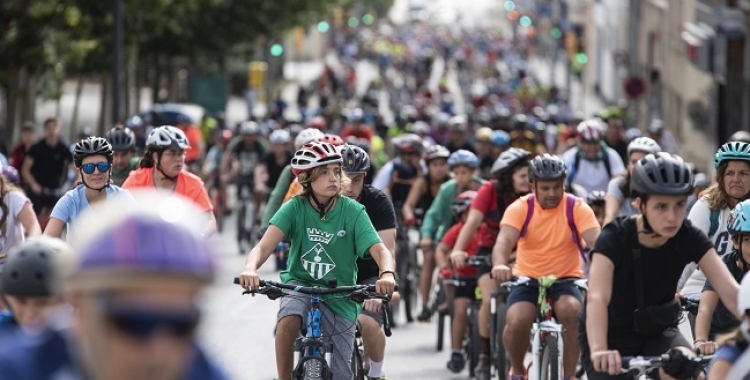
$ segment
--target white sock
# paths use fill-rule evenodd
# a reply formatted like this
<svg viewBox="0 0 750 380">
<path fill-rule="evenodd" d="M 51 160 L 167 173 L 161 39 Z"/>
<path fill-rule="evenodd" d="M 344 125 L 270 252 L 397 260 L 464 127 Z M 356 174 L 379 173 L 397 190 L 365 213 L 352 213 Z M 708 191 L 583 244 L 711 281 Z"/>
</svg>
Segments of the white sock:
<svg viewBox="0 0 750 380">
<path fill-rule="evenodd" d="M 383 368 L 384 364 L 384 361 L 379 362 L 373 361 L 371 361 L 370 366 L 369 374 L 368 376 L 376 379 L 380 377 L 384 376 Z"/>
</svg>

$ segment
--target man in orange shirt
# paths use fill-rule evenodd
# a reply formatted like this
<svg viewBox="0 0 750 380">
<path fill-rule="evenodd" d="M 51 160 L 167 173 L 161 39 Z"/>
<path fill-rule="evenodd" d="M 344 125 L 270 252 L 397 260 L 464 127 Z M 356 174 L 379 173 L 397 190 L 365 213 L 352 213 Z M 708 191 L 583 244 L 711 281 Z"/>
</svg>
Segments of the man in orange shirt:
<svg viewBox="0 0 750 380">
<path fill-rule="evenodd" d="M 183 114 L 178 116 L 178 123 L 177 128 L 183 131 L 190 146 L 185 149 L 185 165 L 190 172 L 197 174 L 200 167 L 200 160 L 204 157 L 205 149 L 205 143 L 201 132 L 199 128 L 192 124 L 192 120 L 188 116 Z"/>
<path fill-rule="evenodd" d="M 564 182 L 567 176 L 566 164 L 557 156 L 544 154 L 534 158 L 529 164 L 529 178 L 532 183 L 533 194 L 519 198 L 507 208 L 501 221 L 501 228 L 493 252 L 493 263 L 492 276 L 499 281 L 510 281 L 513 275 L 537 279 L 554 274 L 557 279 L 583 276 L 581 265 L 581 239 L 591 248 L 600 233 L 600 229 L 592 209 L 582 200 L 564 192 Z M 530 333 L 537 311 L 538 287 L 518 286 L 512 289 L 507 300 L 506 326 L 503 335 L 504 344 L 511 362 L 510 380 L 525 380 L 525 375 L 524 357 L 529 347 Z M 549 290 L 553 303 L 552 307 L 558 322 L 563 325 L 563 340 L 564 346 L 563 369 L 564 379 L 573 379 L 579 354 L 577 341 L 578 325 L 578 314 L 582 307 L 582 295 L 577 287 L 566 284 L 555 284 Z M 512 271 L 508 265 L 512 249 L 517 245 L 516 264 Z"/>
<path fill-rule="evenodd" d="M 138 169 L 131 172 L 121 187 L 130 190 L 136 190 L 140 188 L 160 190 L 178 194 L 192 201 L 200 210 L 205 212 L 206 218 L 206 224 L 204 230 L 204 237 L 216 232 L 216 222 L 213 212 L 213 207 L 202 180 L 197 176 L 184 170 L 186 162 L 186 151 L 190 146 L 184 133 L 178 128 L 171 126 L 160 126 L 152 130 L 146 141 L 146 151 L 140 161 Z"/>
</svg>

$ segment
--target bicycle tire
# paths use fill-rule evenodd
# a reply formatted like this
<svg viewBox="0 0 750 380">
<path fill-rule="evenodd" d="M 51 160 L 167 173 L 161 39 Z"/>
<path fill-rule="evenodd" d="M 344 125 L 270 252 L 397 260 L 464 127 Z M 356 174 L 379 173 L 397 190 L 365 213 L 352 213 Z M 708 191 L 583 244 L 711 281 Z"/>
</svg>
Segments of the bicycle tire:
<svg viewBox="0 0 750 380">
<path fill-rule="evenodd" d="M 412 285 L 412 282 L 409 274 L 411 265 L 409 257 L 408 244 L 406 240 L 397 237 L 396 256 L 397 270 L 400 280 L 400 291 L 399 289 L 404 306 L 404 310 L 407 322 L 409 323 L 413 322 L 413 316 L 412 309 L 413 305 L 411 300 L 412 294 L 415 290 Z"/>
<path fill-rule="evenodd" d="M 297 379 L 302 380 L 327 380 L 331 377 L 323 358 L 309 358 L 303 365 L 300 372 L 297 376 Z"/>
<path fill-rule="evenodd" d="M 490 332 L 495 335 L 494 359 L 494 363 L 497 375 L 499 379 L 504 378 L 510 370 L 510 365 L 504 345 L 503 336 L 506 320 L 507 303 L 499 300 L 496 305 L 496 312 L 493 326 L 495 330 Z"/>
<path fill-rule="evenodd" d="M 469 372 L 471 378 L 475 377 L 475 371 L 479 362 L 479 356 L 482 350 L 481 341 L 481 337 L 479 336 L 478 323 L 478 308 L 474 302 L 469 307 L 468 330 L 468 341 L 467 348 L 468 346 L 467 354 L 468 352 Z"/>
<path fill-rule="evenodd" d="M 355 338 L 355 343 L 353 353 L 352 364 L 352 368 L 354 375 L 354 380 L 366 380 L 363 362 L 362 355 L 363 353 L 359 347 L 358 347 Z"/>
<path fill-rule="evenodd" d="M 559 354 L 557 336 L 553 334 L 547 335 L 542 343 L 541 364 L 539 368 L 540 370 L 540 380 L 558 380 L 560 377 L 558 355 Z"/>
<path fill-rule="evenodd" d="M 223 232 L 224 218 L 224 211 L 223 204 L 220 193 L 217 189 L 213 189 L 214 194 L 213 197 L 214 213 L 216 221 L 217 228 L 217 232 L 219 233 Z"/>
<path fill-rule="evenodd" d="M 437 327 L 438 331 L 437 340 L 437 351 L 439 352 L 443 350 L 444 342 L 445 319 L 448 313 L 440 312 L 438 314 L 438 320 Z"/>
</svg>

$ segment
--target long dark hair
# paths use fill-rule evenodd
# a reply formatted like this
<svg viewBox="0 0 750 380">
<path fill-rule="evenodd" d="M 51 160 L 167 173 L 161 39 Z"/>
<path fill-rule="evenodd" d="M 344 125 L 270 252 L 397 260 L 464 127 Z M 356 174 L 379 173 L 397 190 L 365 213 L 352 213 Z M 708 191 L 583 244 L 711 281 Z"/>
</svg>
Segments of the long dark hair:
<svg viewBox="0 0 750 380">
<path fill-rule="evenodd" d="M 503 175 L 498 178 L 492 180 L 496 193 L 500 196 L 508 197 L 518 195 L 514 188 L 513 179 L 513 175 L 520 169 L 528 166 L 528 161 L 522 160 L 513 166 Z"/>
<path fill-rule="evenodd" d="M 152 168 L 156 166 L 156 162 L 154 161 L 152 153 L 157 153 L 157 156 L 161 155 L 163 151 L 158 149 L 148 148 L 144 153 L 139 162 L 139 168 Z"/>
<path fill-rule="evenodd" d="M 21 189 L 20 189 L 13 184 L 8 181 L 4 176 L 0 175 L 0 211 L 2 215 L 0 217 L 0 237 L 4 239 L 7 237 L 6 229 L 9 211 L 8 205 L 5 203 L 4 199 L 5 195 L 12 191 L 17 191 L 22 193 Z"/>
</svg>

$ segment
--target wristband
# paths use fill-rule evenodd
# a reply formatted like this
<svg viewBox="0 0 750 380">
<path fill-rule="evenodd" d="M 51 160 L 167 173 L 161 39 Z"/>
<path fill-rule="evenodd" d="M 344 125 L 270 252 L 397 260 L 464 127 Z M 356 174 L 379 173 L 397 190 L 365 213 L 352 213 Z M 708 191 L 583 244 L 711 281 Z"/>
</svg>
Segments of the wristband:
<svg viewBox="0 0 750 380">
<path fill-rule="evenodd" d="M 393 275 L 394 279 L 397 283 L 399 281 L 398 279 L 398 275 L 393 271 L 383 271 L 379 273 L 379 278 L 381 278 L 383 274 L 389 273 Z"/>
</svg>

